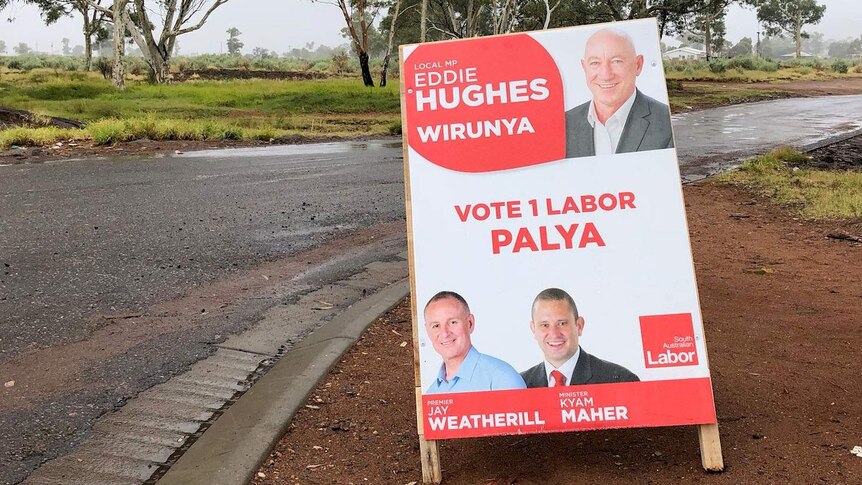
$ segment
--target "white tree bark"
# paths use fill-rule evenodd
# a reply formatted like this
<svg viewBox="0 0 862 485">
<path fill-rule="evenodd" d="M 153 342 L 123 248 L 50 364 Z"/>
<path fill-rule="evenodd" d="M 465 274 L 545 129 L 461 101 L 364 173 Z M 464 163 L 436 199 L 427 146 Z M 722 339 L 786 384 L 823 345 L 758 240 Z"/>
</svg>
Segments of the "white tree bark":
<svg viewBox="0 0 862 485">
<path fill-rule="evenodd" d="M 115 26 L 113 33 L 113 56 L 112 79 L 113 85 L 120 90 L 124 90 L 125 86 L 125 70 L 124 66 L 125 42 L 125 29 L 120 26 Z M 112 12 L 115 17 L 119 17 L 121 13 L 126 7 L 127 0 L 114 0 L 112 7 Z"/>
<path fill-rule="evenodd" d="M 172 53 L 178 36 L 200 29 L 215 9 L 229 0 L 165 0 L 159 3 L 164 7 L 161 31 L 157 40 L 152 26 L 158 25 L 150 21 L 146 0 L 125 0 L 125 6 L 116 18 L 113 11 L 97 4 L 94 0 L 87 0 L 90 6 L 103 13 L 115 23 L 115 30 L 127 30 L 140 49 L 150 70 L 150 77 L 153 82 L 164 83 L 169 81 L 169 70 Z M 203 12 L 195 24 L 194 18 Z"/>
<path fill-rule="evenodd" d="M 548 30 L 551 20 L 553 11 L 560 5 L 561 0 L 557 0 L 557 2 L 551 7 L 549 0 L 543 0 L 546 10 L 546 14 L 543 26 L 543 30 Z"/>
</svg>

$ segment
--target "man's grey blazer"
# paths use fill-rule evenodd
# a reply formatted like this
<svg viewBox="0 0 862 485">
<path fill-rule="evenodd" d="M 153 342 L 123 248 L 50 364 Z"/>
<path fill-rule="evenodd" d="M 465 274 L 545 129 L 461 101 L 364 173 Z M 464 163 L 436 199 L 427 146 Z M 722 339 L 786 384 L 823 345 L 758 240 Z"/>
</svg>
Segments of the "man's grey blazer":
<svg viewBox="0 0 862 485">
<path fill-rule="evenodd" d="M 581 347 L 579 357 L 571 378 L 567 385 L 597 384 L 627 382 L 639 382 L 638 376 L 620 365 L 603 360 L 587 353 Z M 543 361 L 537 365 L 520 373 L 528 388 L 543 387 L 548 387 L 548 380 Z"/>
<path fill-rule="evenodd" d="M 615 153 L 622 153 L 669 148 L 674 147 L 670 118 L 670 114 L 668 106 L 644 94 L 637 90 L 635 99 L 626 122 Z M 590 105 L 589 101 L 565 112 L 566 126 L 566 158 L 590 156 L 595 156 L 593 128 L 588 122 L 587 115 Z"/>
</svg>

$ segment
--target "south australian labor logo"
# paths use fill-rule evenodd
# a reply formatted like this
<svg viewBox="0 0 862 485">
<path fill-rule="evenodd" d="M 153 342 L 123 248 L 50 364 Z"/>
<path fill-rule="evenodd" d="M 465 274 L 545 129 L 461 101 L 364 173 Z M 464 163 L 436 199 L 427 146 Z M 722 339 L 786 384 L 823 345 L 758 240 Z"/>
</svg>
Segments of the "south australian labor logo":
<svg viewBox="0 0 862 485">
<path fill-rule="evenodd" d="M 692 317 L 690 313 L 639 316 L 643 346 L 645 366 L 649 368 L 688 366 L 698 365 L 698 357 L 693 328 Z"/>
</svg>

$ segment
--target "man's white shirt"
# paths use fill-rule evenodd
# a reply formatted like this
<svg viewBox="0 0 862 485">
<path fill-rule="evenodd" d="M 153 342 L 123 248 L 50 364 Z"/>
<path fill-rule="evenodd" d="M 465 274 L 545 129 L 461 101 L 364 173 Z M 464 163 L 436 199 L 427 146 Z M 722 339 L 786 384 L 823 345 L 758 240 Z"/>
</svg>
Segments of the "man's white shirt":
<svg viewBox="0 0 862 485">
<path fill-rule="evenodd" d="M 603 124 L 599 121 L 595 111 L 594 101 L 591 100 L 587 116 L 588 121 L 593 128 L 595 155 L 607 155 L 615 153 L 623 130 L 637 93 L 636 89 L 622 106 Z"/>
<path fill-rule="evenodd" d="M 553 365 L 545 360 L 544 363 L 548 385 L 549 387 L 553 387 L 554 384 L 553 379 L 550 375 L 552 371 L 556 370 L 562 373 L 566 378 L 565 384 L 569 386 L 578 359 L 580 354 L 580 349 L 579 347 L 575 354 L 558 368 L 554 368 Z"/>
</svg>

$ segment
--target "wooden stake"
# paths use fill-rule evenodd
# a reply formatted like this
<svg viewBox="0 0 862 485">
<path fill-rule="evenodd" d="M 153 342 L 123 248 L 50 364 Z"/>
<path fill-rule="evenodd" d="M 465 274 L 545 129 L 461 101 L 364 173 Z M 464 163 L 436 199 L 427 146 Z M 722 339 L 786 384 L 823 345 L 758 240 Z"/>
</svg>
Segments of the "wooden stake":
<svg viewBox="0 0 862 485">
<path fill-rule="evenodd" d="M 724 470 L 724 465 L 720 441 L 718 423 L 698 425 L 698 433 L 702 465 L 705 470 L 711 472 L 720 472 Z"/>
<path fill-rule="evenodd" d="M 422 413 L 422 388 L 417 386 L 416 391 L 417 422 L 419 438 L 423 483 L 436 485 L 442 483 L 442 472 L 440 464 L 440 459 L 436 440 L 424 440 L 424 429 Z"/>
<path fill-rule="evenodd" d="M 405 104 L 405 84 L 401 83 L 402 121 L 402 145 L 404 165 L 405 198 L 406 212 L 409 274 L 411 291 L 412 337 L 414 353 L 414 373 L 417 425 L 423 483 L 438 485 L 443 481 L 437 442 L 433 440 L 425 440 L 424 435 L 421 377 L 419 363 L 419 334 L 420 322 L 418 316 L 418 303 L 416 299 L 416 289 L 414 259 L 414 246 L 412 238 L 412 217 L 409 166 L 408 159 L 409 154 L 407 133 L 408 133 Z M 404 68 L 404 56 L 403 47 L 399 47 L 399 53 L 400 73 Z"/>
<path fill-rule="evenodd" d="M 426 441 L 420 435 L 420 447 L 422 470 L 423 483 L 428 484 L 439 485 L 442 481 L 442 475 L 439 458 L 437 443 L 436 441 Z"/>
</svg>

